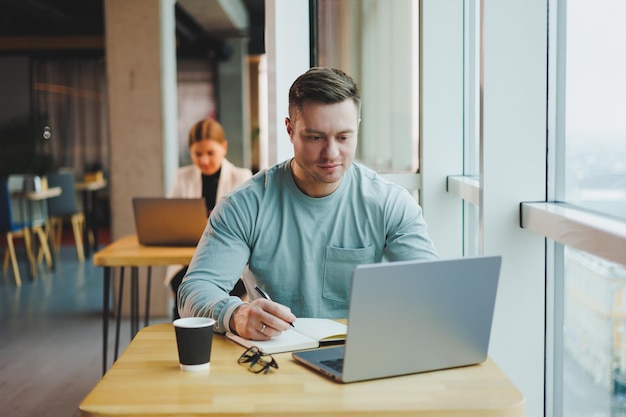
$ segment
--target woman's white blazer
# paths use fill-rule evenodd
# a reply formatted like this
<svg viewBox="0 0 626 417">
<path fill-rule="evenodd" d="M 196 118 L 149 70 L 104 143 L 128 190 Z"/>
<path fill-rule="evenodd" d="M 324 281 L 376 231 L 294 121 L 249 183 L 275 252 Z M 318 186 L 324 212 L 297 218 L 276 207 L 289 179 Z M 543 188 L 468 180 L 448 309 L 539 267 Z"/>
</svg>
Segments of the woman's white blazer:
<svg viewBox="0 0 626 417">
<path fill-rule="evenodd" d="M 195 165 L 189 165 L 180 168 L 176 171 L 174 179 L 169 191 L 167 197 L 172 198 L 198 198 L 202 197 L 202 175 L 200 169 Z M 249 169 L 237 167 L 225 158 L 222 161 L 220 176 L 217 189 L 216 198 L 216 203 L 226 194 L 252 177 L 252 173 Z M 168 286 L 173 277 L 184 265 L 172 265 L 167 268 L 164 285 Z"/>
</svg>

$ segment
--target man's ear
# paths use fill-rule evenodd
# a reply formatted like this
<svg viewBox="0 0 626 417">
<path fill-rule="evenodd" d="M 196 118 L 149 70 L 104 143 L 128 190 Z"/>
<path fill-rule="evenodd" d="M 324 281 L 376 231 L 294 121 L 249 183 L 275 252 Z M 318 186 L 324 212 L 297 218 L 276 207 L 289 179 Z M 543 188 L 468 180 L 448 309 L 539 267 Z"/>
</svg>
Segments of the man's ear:
<svg viewBox="0 0 626 417">
<path fill-rule="evenodd" d="M 290 138 L 290 140 L 293 144 L 293 136 L 292 138 L 293 131 L 293 126 L 289 117 L 286 117 L 285 120 L 285 124 L 287 132 Z"/>
</svg>

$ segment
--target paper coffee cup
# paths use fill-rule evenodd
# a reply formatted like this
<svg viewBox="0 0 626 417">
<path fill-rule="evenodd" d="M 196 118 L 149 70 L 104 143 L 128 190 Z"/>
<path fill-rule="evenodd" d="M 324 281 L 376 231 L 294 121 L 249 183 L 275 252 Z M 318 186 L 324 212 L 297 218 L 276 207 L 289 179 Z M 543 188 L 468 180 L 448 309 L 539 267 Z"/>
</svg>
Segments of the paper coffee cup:
<svg viewBox="0 0 626 417">
<path fill-rule="evenodd" d="M 180 368 L 185 371 L 201 371 L 210 369 L 210 361 L 213 333 L 213 327 L 216 322 L 214 319 L 201 317 L 191 317 L 178 319 L 173 322 L 175 328 L 179 359 Z"/>
</svg>

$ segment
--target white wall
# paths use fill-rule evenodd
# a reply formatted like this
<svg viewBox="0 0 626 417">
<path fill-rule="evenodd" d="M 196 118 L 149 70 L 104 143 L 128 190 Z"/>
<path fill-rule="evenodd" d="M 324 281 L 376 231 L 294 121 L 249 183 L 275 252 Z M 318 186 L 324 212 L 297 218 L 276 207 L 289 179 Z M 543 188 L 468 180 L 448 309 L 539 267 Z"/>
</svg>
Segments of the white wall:
<svg viewBox="0 0 626 417">
<path fill-rule="evenodd" d="M 543 238 L 519 227 L 519 201 L 539 201 L 545 199 L 546 171 L 547 7 L 546 1 L 484 0 L 484 73 L 483 98 L 482 187 L 481 221 L 485 254 L 502 254 L 503 263 L 490 353 L 527 397 L 527 416 L 543 416 L 544 404 L 545 274 L 545 247 Z"/>
<path fill-rule="evenodd" d="M 267 61 L 268 125 L 268 165 L 271 166 L 293 156 L 293 148 L 286 133 L 284 120 L 288 115 L 288 92 L 291 85 L 297 77 L 308 70 L 310 66 L 309 53 L 309 2 L 305 0 L 266 0 L 266 39 Z"/>
<path fill-rule="evenodd" d="M 422 48 L 421 73 L 422 106 L 420 136 L 422 184 L 420 194 L 425 218 L 429 225 L 429 232 L 441 258 L 459 257 L 463 255 L 463 241 L 462 202 L 455 196 L 446 192 L 446 176 L 463 174 L 463 15 L 462 2 L 454 0 L 424 0 L 422 4 L 422 30 L 421 34 Z"/>
</svg>

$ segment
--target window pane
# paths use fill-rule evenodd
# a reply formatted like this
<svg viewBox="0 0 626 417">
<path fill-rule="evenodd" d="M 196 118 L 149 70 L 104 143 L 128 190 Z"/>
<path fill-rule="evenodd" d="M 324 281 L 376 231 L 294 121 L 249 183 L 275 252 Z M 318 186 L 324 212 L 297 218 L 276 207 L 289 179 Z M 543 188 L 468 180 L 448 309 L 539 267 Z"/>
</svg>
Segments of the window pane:
<svg viewBox="0 0 626 417">
<path fill-rule="evenodd" d="M 480 170 L 480 62 L 480 3 L 476 0 L 464 0 L 464 19 L 463 60 L 464 64 L 463 71 L 464 119 L 463 148 L 464 152 L 463 163 L 463 175 L 479 178 Z M 480 208 L 468 202 L 463 202 L 464 243 L 463 250 L 463 256 L 475 256 L 481 254 L 480 235 Z"/>
<path fill-rule="evenodd" d="M 464 7 L 464 80 L 464 163 L 463 174 L 469 176 L 476 176 L 480 174 L 479 158 L 480 152 L 480 57 L 480 13 L 478 0 L 464 0 Z"/>
<path fill-rule="evenodd" d="M 563 103 L 564 125 L 563 133 L 564 169 L 563 179 L 557 175 L 557 195 L 569 203 L 626 220 L 626 113 L 626 55 L 623 50 L 626 43 L 626 27 L 623 23 L 626 13 L 626 2 L 619 0 L 569 0 L 559 2 L 559 14 L 565 13 L 564 66 L 564 89 L 556 103 Z M 554 331 L 562 333 L 563 346 L 562 359 L 562 416 L 626 416 L 626 329 L 624 321 L 626 314 L 626 271 L 624 267 L 570 248 L 565 248 L 563 287 L 563 305 L 555 308 L 563 312 L 563 327 Z"/>
<path fill-rule="evenodd" d="M 556 166 L 556 189 L 550 192 L 559 200 L 614 217 L 626 220 L 626 102 L 626 26 L 622 23 L 626 17 L 626 3 L 622 0 L 560 0 L 558 4 L 561 28 L 550 28 L 551 36 L 563 34 L 557 43 L 564 58 L 555 84 L 565 86 L 556 98 L 553 85 L 549 98 L 557 103 L 564 117 L 563 125 L 550 126 L 550 132 L 558 131 L 556 157 L 563 156 L 563 166 Z M 588 417 L 603 416 L 626 416 L 626 292 L 626 267 L 565 247 L 563 277 L 563 294 L 556 294 L 555 310 L 563 313 L 562 328 L 555 328 L 555 340 L 562 336 L 563 351 L 554 352 L 555 362 L 562 360 L 562 375 L 557 376 L 557 391 L 561 376 L 563 398 L 555 398 L 560 415 Z M 555 155 L 549 151 L 550 161 Z M 554 68 L 556 61 L 549 64 Z"/>
<path fill-rule="evenodd" d="M 567 4 L 566 67 L 565 116 L 566 168 L 565 191 L 565 201 L 622 218 L 626 218 L 626 56 L 624 50 L 626 43 L 626 2 L 622 0 L 569 0 Z"/>
<path fill-rule="evenodd" d="M 595 417 L 600 416 L 626 416 L 626 327 L 624 321 L 626 314 L 626 269 L 621 266 L 566 247 L 565 255 L 563 348 L 563 416 Z"/>
<path fill-rule="evenodd" d="M 417 39 L 419 3 L 411 0 L 346 0 L 342 1 L 320 0 L 318 4 L 319 9 L 319 65 L 340 68 L 354 77 L 360 87 L 363 105 L 357 159 L 380 172 L 415 172 L 418 168 L 418 45 Z"/>
</svg>

